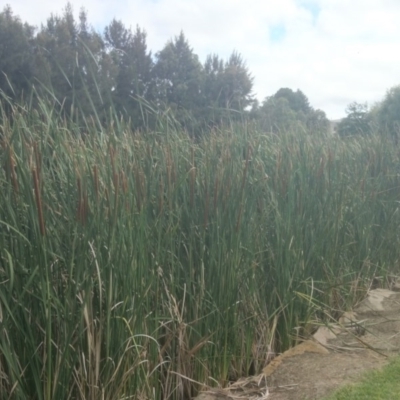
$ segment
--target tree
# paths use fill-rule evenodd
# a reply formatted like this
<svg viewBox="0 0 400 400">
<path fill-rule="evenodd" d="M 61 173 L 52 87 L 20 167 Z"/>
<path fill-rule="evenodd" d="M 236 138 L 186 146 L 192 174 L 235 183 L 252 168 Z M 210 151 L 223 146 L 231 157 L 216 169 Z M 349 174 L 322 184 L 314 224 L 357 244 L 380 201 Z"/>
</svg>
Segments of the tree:
<svg viewBox="0 0 400 400">
<path fill-rule="evenodd" d="M 156 54 L 156 62 L 153 71 L 153 81 L 152 94 L 158 108 L 169 107 L 174 113 L 175 119 L 183 126 L 187 129 L 193 132 L 198 128 L 198 124 L 204 104 L 204 100 L 202 92 L 204 74 L 203 69 L 198 57 L 190 46 L 182 31 L 174 40 L 169 41 L 161 51 Z"/>
<path fill-rule="evenodd" d="M 228 61 L 224 62 L 218 55 L 208 55 L 204 65 L 204 85 L 203 94 L 205 106 L 204 107 L 203 119 L 209 125 L 215 125 L 225 120 L 230 121 L 241 118 L 244 112 L 247 112 L 247 108 L 255 102 L 252 96 L 253 79 L 241 56 L 237 53 L 233 52 Z"/>
<path fill-rule="evenodd" d="M 76 76 L 75 71 L 77 66 L 76 59 L 76 53 L 78 29 L 74 19 L 71 5 L 68 3 L 65 9 L 62 18 L 52 14 L 47 20 L 46 25 L 42 25 L 41 29 L 36 38 L 36 45 L 35 52 L 36 58 L 35 63 L 41 67 L 36 68 L 36 76 L 43 89 L 41 93 L 45 93 L 50 90 L 58 101 L 65 104 L 68 111 L 74 101 L 74 97 L 76 85 Z"/>
<path fill-rule="evenodd" d="M 353 102 L 347 106 L 346 111 L 347 116 L 338 123 L 337 128 L 337 133 L 343 137 L 357 135 L 367 135 L 371 133 L 371 121 L 367 103 L 361 103 Z"/>
<path fill-rule="evenodd" d="M 21 100 L 21 96 L 27 97 L 30 93 L 31 82 L 33 77 L 32 50 L 32 43 L 34 32 L 34 27 L 22 23 L 19 18 L 14 16 L 10 6 L 6 6 L 0 14 L 0 88 L 6 96 Z"/>
<path fill-rule="evenodd" d="M 81 110 L 85 113 L 93 114 L 94 111 L 100 117 L 103 122 L 104 115 L 111 104 L 111 98 L 110 93 L 114 82 L 115 70 L 105 50 L 105 44 L 102 36 L 93 30 L 88 24 L 86 11 L 82 8 L 79 14 L 79 19 L 77 35 L 77 48 L 76 52 L 77 70 L 80 79 L 80 83 L 77 96 Z"/>
<path fill-rule="evenodd" d="M 34 29 L 13 16 L 10 8 L 6 7 L 0 15 L 0 87 L 7 96 L 17 98 L 33 93 L 38 95 L 31 97 L 33 106 L 38 105 L 39 98 L 47 97 L 66 115 L 81 116 L 102 123 L 106 122 L 111 108 L 131 119 L 134 128 L 143 125 L 143 111 L 157 109 L 173 110 L 175 119 L 188 129 L 197 133 L 206 126 L 213 126 L 227 120 L 240 119 L 249 113 L 249 108 L 254 102 L 252 95 L 253 79 L 241 55 L 234 51 L 226 62 L 216 55 L 209 56 L 203 66 L 182 32 L 172 40 L 168 41 L 163 49 L 156 54 L 155 60 L 147 49 L 146 32 L 138 27 L 133 32 L 115 19 L 105 28 L 103 36 L 93 30 L 89 24 L 86 11 L 82 9 L 79 14 L 79 19 L 75 19 L 71 3 L 67 4 L 61 15 L 51 15 L 34 36 Z"/>
<path fill-rule="evenodd" d="M 274 98 L 277 99 L 283 98 L 287 99 L 290 109 L 298 113 L 302 113 L 305 115 L 309 114 L 312 110 L 311 105 L 310 107 L 309 101 L 305 94 L 299 89 L 295 92 L 289 88 L 281 88 L 275 93 Z"/>
<path fill-rule="evenodd" d="M 193 51 L 182 32 L 173 40 L 169 41 L 161 51 L 156 56 L 157 60 L 154 69 L 154 75 L 156 86 L 156 96 L 159 103 L 164 102 L 178 109 L 193 109 L 201 104 L 200 97 L 203 77 L 202 74 L 202 66 L 197 56 Z"/>
<path fill-rule="evenodd" d="M 274 133 L 283 132 L 293 129 L 298 122 L 298 116 L 296 112 L 292 110 L 288 99 L 284 97 L 277 98 L 273 96 L 266 98 L 261 106 L 258 110 L 253 110 L 263 130 Z"/>
<path fill-rule="evenodd" d="M 397 143 L 400 136 L 400 85 L 392 88 L 388 90 L 384 99 L 380 105 L 377 112 L 377 118 L 380 130 L 389 134 Z"/>
<path fill-rule="evenodd" d="M 324 133 L 328 131 L 329 129 L 330 123 L 327 117 L 325 112 L 319 109 L 311 109 L 311 111 L 307 114 L 306 119 L 306 123 L 307 131 L 311 133 Z"/>
<path fill-rule="evenodd" d="M 252 96 L 253 79 L 248 70 L 240 54 L 233 52 L 228 61 L 226 63 L 216 55 L 209 55 L 206 60 L 204 67 L 205 77 L 204 94 L 207 106 L 228 109 L 238 111 L 242 111 L 252 104 L 254 100 Z"/>
<path fill-rule="evenodd" d="M 134 33 L 129 29 L 125 28 L 122 22 L 114 19 L 105 30 L 104 35 L 108 53 L 112 59 L 116 69 L 115 85 L 112 89 L 112 97 L 114 105 L 119 113 L 127 113 L 132 119 L 135 126 L 140 126 L 143 122 L 141 119 L 140 103 L 140 98 L 148 99 L 151 81 L 151 74 L 153 63 L 151 53 L 147 51 L 146 32 L 138 27 Z"/>
<path fill-rule="evenodd" d="M 247 67 L 240 54 L 234 51 L 226 63 L 223 73 L 223 83 L 221 95 L 221 100 L 227 108 L 238 111 L 244 111 L 248 106 L 252 104 L 253 99 L 251 94 L 252 94 L 253 79 L 249 72 Z"/>
<path fill-rule="evenodd" d="M 294 129 L 297 127 L 301 127 L 310 133 L 326 132 L 329 126 L 329 122 L 325 113 L 321 110 L 316 110 L 310 106 L 309 101 L 302 91 L 298 90 L 295 92 L 288 88 L 281 88 L 272 96 L 266 98 L 259 109 L 252 109 L 253 118 L 259 119 L 262 129 L 274 132 L 282 132 Z"/>
<path fill-rule="evenodd" d="M 212 55 L 208 55 L 204 64 L 204 82 L 203 93 L 205 104 L 209 107 L 213 109 L 221 108 L 221 107 L 225 108 L 226 104 L 226 100 L 222 99 L 223 85 L 223 76 L 225 68 L 223 61 L 218 55 L 214 54 Z"/>
<path fill-rule="evenodd" d="M 39 85 L 38 91 L 42 94 L 46 94 L 49 90 L 63 107 L 64 111 L 68 113 L 73 105 L 81 110 L 82 114 L 89 115 L 94 113 L 99 114 L 104 105 L 103 97 L 107 92 L 102 85 L 105 81 L 100 80 L 98 76 L 104 75 L 104 70 L 108 65 L 104 58 L 104 44 L 101 36 L 92 30 L 87 23 L 87 15 L 85 11 L 81 10 L 78 24 L 74 19 L 72 6 L 68 3 L 61 17 L 52 15 L 47 21 L 46 25 L 42 27 L 35 40 L 35 75 Z"/>
</svg>

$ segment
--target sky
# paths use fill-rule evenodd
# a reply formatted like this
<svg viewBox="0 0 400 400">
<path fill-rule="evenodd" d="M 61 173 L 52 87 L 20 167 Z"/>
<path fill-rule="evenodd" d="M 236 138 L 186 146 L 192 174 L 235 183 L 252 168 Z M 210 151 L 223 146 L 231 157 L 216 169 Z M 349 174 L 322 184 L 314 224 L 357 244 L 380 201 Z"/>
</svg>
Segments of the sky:
<svg viewBox="0 0 400 400">
<path fill-rule="evenodd" d="M 203 63 L 208 54 L 215 53 L 226 60 L 234 50 L 241 54 L 254 78 L 253 93 L 260 102 L 283 87 L 302 90 L 314 108 L 323 110 L 331 120 L 346 116 L 345 109 L 352 102 L 366 103 L 370 106 L 383 99 L 388 89 L 400 83 L 400 0 L 83 0 L 70 0 L 77 17 L 82 6 L 87 10 L 89 22 L 98 33 L 115 18 L 134 30 L 137 25 L 146 30 L 148 47 L 154 54 L 161 50 L 167 41 L 178 35 L 182 29 L 194 51 Z M 39 5 L 31 0 L 8 0 L 15 15 L 32 25 L 40 26 L 52 14 L 61 14 L 66 4 L 66 0 L 41 0 Z M 8 1 L 0 0 L 0 10 L 5 5 Z"/>
</svg>

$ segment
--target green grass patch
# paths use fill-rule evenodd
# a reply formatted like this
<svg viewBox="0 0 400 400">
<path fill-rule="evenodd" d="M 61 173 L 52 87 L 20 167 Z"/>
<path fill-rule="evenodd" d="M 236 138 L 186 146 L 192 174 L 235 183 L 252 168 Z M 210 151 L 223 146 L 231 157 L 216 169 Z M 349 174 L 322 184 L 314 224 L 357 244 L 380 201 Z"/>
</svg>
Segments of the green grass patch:
<svg viewBox="0 0 400 400">
<path fill-rule="evenodd" d="M 387 365 L 381 369 L 367 373 L 361 381 L 355 384 L 349 385 L 342 388 L 325 400 L 396 400 L 400 398 L 400 358 L 396 358 Z"/>
</svg>

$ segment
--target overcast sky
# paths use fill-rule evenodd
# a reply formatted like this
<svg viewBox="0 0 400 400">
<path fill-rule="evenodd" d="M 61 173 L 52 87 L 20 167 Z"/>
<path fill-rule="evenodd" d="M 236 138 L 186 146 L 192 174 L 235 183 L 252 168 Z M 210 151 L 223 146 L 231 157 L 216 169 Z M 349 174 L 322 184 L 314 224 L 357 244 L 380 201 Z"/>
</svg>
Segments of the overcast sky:
<svg viewBox="0 0 400 400">
<path fill-rule="evenodd" d="M 254 94 L 261 101 L 283 87 L 302 90 L 309 99 L 312 106 L 324 110 L 330 120 L 345 116 L 345 107 L 352 101 L 373 103 L 382 99 L 387 89 L 400 83 L 400 0 L 84 0 L 71 0 L 76 16 L 82 6 L 87 10 L 89 22 L 97 31 L 103 32 L 104 27 L 114 18 L 122 20 L 126 26 L 134 28 L 138 25 L 147 31 L 149 48 L 154 53 L 162 49 L 166 42 L 183 30 L 194 51 L 204 63 L 207 54 L 215 53 L 227 59 L 234 49 L 242 54 L 254 78 Z M 60 14 L 67 3 L 63 0 L 42 0 L 38 3 L 31 0 L 9 0 L 12 10 L 25 22 L 38 26 L 52 13 Z"/>
</svg>

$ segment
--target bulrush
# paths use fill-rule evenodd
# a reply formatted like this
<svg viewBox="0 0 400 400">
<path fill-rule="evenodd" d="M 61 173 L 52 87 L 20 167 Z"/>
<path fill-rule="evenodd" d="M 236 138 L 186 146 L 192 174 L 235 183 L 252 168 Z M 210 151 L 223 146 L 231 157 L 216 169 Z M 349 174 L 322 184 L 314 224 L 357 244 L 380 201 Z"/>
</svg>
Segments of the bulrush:
<svg viewBox="0 0 400 400">
<path fill-rule="evenodd" d="M 118 400 L 123 398 L 180 400 L 194 396 L 201 387 L 227 384 L 231 379 L 260 372 L 273 354 L 289 348 L 297 339 L 293 333 L 302 332 L 310 320 L 323 324 L 322 318 L 356 302 L 365 294 L 373 277 L 395 275 L 400 257 L 399 230 L 400 152 L 394 145 L 377 134 L 356 138 L 324 137 L 301 131 L 267 135 L 235 123 L 193 140 L 184 131 L 160 121 L 156 132 L 134 133 L 124 121 L 109 122 L 100 133 L 88 124 L 84 141 L 77 136 L 77 121 L 65 119 L 63 114 L 44 105 L 39 118 L 23 109 L 8 122 L 3 120 L 5 145 L 0 151 L 0 186 L 0 311 L 1 317 L 0 398 L 76 400 L 93 399 Z"/>
<path fill-rule="evenodd" d="M 32 168 L 32 174 L 34 185 L 34 190 L 37 209 L 38 217 L 40 232 L 42 236 L 45 236 L 46 232 L 45 228 L 45 224 L 43 214 L 43 210 L 41 197 L 40 190 L 40 183 L 38 173 L 36 168 Z"/>
</svg>

